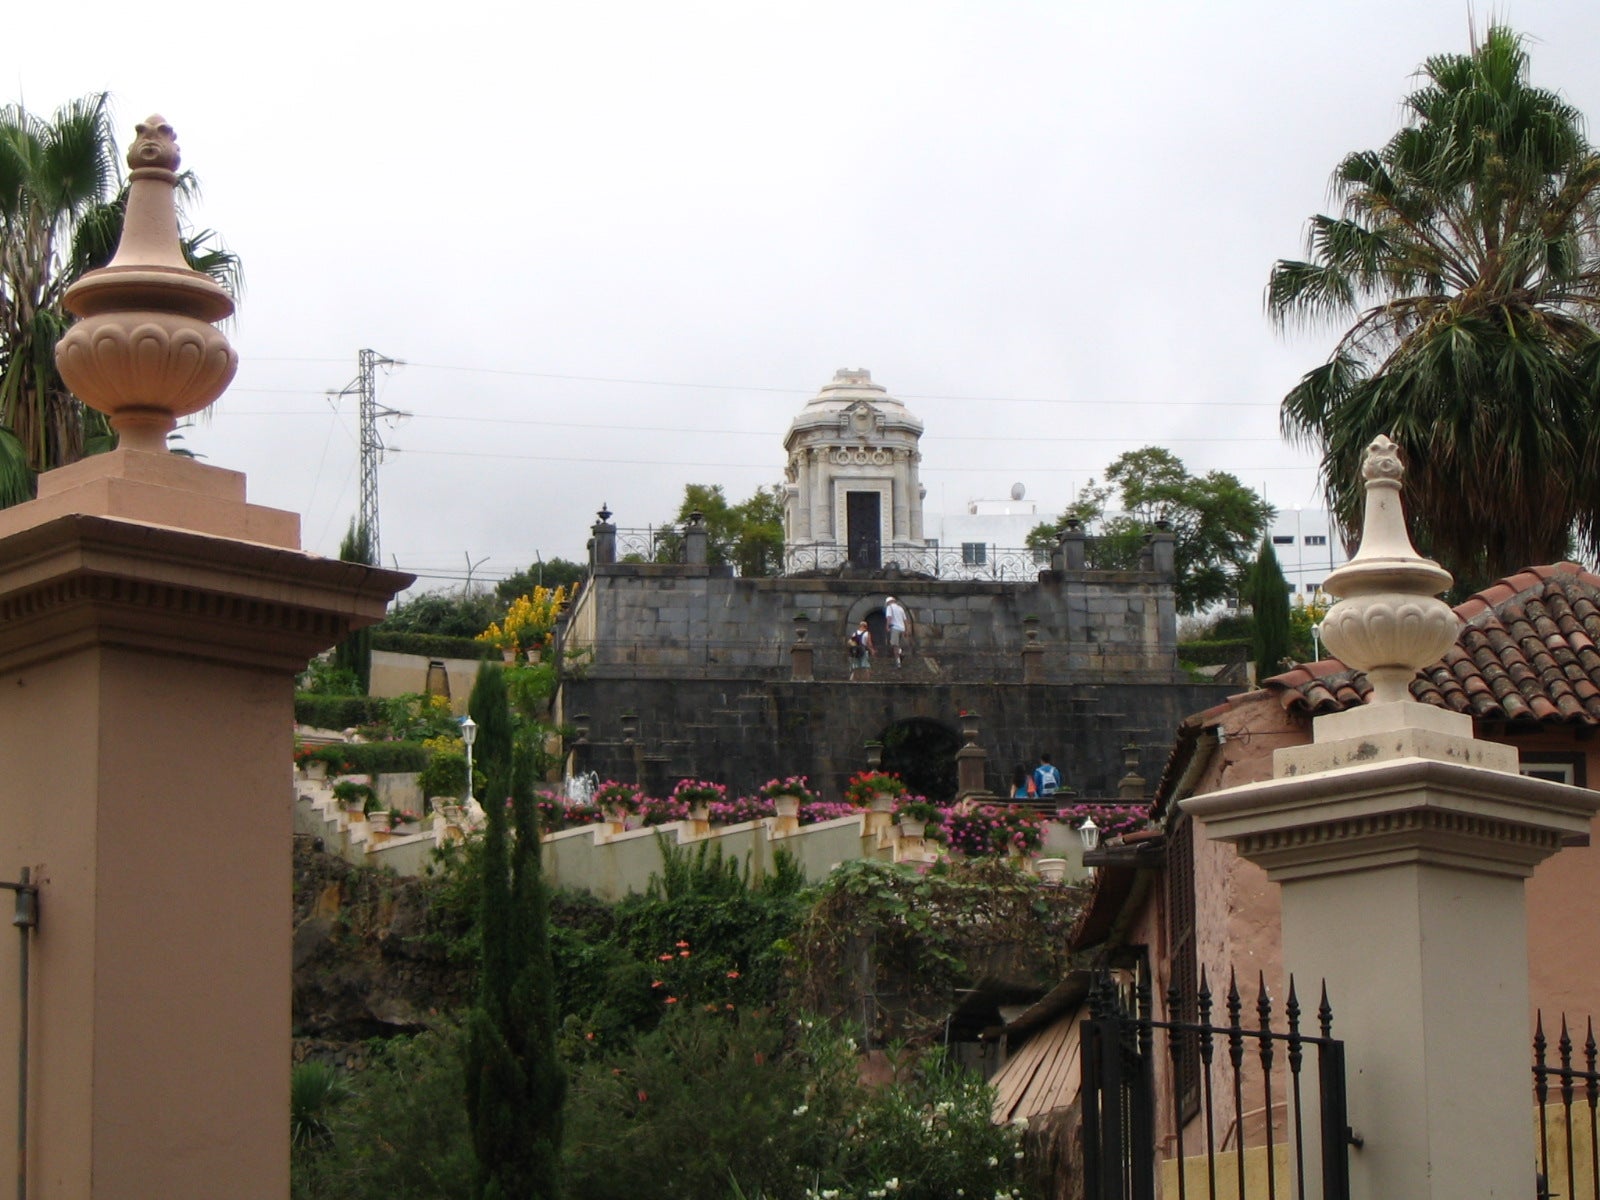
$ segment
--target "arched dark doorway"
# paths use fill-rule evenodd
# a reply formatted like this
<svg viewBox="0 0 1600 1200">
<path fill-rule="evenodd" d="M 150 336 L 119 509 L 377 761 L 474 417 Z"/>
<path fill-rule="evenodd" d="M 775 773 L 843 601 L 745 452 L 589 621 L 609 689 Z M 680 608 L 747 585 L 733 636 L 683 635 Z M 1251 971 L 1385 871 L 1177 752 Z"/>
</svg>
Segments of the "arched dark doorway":
<svg viewBox="0 0 1600 1200">
<path fill-rule="evenodd" d="M 936 721 L 924 718 L 911 718 L 891 724 L 881 735 L 883 746 L 882 769 L 899 775 L 911 791 L 936 802 L 947 802 L 955 798 L 958 785 L 956 755 L 962 743 L 956 731 Z"/>
</svg>

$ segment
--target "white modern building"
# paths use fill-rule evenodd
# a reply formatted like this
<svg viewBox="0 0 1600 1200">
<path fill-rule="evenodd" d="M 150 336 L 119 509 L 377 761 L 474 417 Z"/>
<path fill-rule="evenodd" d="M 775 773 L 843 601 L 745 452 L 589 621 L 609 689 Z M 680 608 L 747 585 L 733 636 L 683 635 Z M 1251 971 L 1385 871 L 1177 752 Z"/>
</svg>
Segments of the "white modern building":
<svg viewBox="0 0 1600 1200">
<path fill-rule="evenodd" d="M 1273 547 L 1293 597 L 1302 602 L 1322 590 L 1324 582 L 1332 570 L 1348 561 L 1349 557 L 1327 511 L 1296 506 L 1279 510 L 1269 532 Z"/>
</svg>

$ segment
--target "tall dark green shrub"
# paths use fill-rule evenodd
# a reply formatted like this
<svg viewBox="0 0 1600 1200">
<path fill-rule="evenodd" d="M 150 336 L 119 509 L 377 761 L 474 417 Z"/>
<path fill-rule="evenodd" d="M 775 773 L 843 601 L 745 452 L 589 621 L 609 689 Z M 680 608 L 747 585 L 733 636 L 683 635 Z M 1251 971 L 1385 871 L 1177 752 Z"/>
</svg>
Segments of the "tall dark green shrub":
<svg viewBox="0 0 1600 1200">
<path fill-rule="evenodd" d="M 555 1050 L 556 1015 L 550 951 L 548 899 L 540 867 L 540 848 L 529 754 L 525 751 L 489 759 L 480 922 L 482 959 L 478 1003 L 469 1017 L 466 1056 L 466 1100 L 477 1161 L 477 1200 L 556 1200 L 561 1194 L 561 1136 L 566 1077 Z M 498 667 L 481 673 L 473 694 L 474 720 L 496 726 L 487 703 Z M 509 713 L 499 714 L 509 740 Z M 501 707 L 505 707 L 503 679 L 499 680 Z M 505 797 L 511 796 L 509 831 Z"/>
<path fill-rule="evenodd" d="M 369 691 L 371 674 L 372 632 L 370 627 L 364 627 L 351 633 L 334 649 L 334 664 L 336 668 L 347 670 L 358 680 L 361 695 Z M 368 529 L 352 520 L 340 547 L 339 557 L 341 561 L 373 565 L 372 540 Z"/>
<path fill-rule="evenodd" d="M 486 661 L 481 663 L 468 702 L 468 710 L 477 727 L 473 756 L 475 764 L 482 768 L 491 785 L 495 785 L 496 771 L 504 772 L 505 778 L 500 781 L 502 788 L 510 783 L 514 732 L 504 669 L 500 664 Z M 503 803 L 510 791 L 502 790 L 497 793 L 491 792 L 490 798 Z"/>
<path fill-rule="evenodd" d="M 1290 656 L 1290 624 L 1288 586 L 1269 538 L 1265 538 L 1249 576 L 1249 598 L 1254 614 L 1253 650 L 1258 680 L 1274 675 L 1282 669 L 1283 660 Z"/>
</svg>

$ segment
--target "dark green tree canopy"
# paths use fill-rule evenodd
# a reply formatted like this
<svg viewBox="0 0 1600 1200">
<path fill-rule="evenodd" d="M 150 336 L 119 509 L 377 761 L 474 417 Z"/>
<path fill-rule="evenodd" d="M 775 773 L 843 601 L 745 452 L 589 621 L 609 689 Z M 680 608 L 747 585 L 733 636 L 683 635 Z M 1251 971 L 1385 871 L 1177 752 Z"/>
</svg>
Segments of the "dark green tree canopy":
<svg viewBox="0 0 1600 1200">
<path fill-rule="evenodd" d="M 1291 655 L 1291 629 L 1289 587 L 1269 538 L 1263 538 L 1258 555 L 1249 575 L 1247 597 L 1253 612 L 1253 654 L 1258 680 L 1276 674 Z"/>
<path fill-rule="evenodd" d="M 744 501 L 735 505 L 729 501 L 721 485 L 688 484 L 675 519 L 681 528 L 694 512 L 700 512 L 705 520 L 708 537 L 708 560 L 713 564 L 733 564 L 744 577 L 771 576 L 782 566 L 783 508 L 781 494 L 777 487 L 760 487 Z M 676 554 L 678 543 L 673 539 L 668 542 L 669 552 Z"/>
<path fill-rule="evenodd" d="M 1466 54 L 1438 54 L 1421 65 L 1422 85 L 1405 100 L 1406 124 L 1383 148 L 1350 153 L 1336 168 L 1331 185 L 1342 211 L 1310 219 L 1307 260 L 1278 262 L 1272 270 L 1265 303 L 1275 323 L 1345 326 L 1328 362 L 1305 375 L 1283 400 L 1284 434 L 1319 451 L 1328 505 L 1348 535 L 1360 526 L 1361 453 L 1379 433 L 1399 443 L 1407 468 L 1407 503 L 1417 544 L 1470 584 L 1565 556 L 1572 536 L 1587 555 L 1600 551 L 1600 342 L 1594 326 L 1600 303 L 1600 160 L 1584 137 L 1582 115 L 1555 92 L 1531 86 L 1522 38 L 1496 25 Z"/>
<path fill-rule="evenodd" d="M 1123 453 L 1107 467 L 1105 486 L 1091 483 L 1054 523 L 1043 523 L 1028 534 L 1030 547 L 1054 541 L 1055 531 L 1071 517 L 1082 521 L 1087 531 L 1107 545 L 1097 561 L 1110 566 L 1136 567 L 1146 532 L 1164 522 L 1174 533 L 1177 603 L 1186 612 L 1205 608 L 1238 592 L 1254 549 L 1273 516 L 1273 508 L 1230 473 L 1215 471 L 1193 476 L 1178 457 L 1165 449 L 1153 446 Z M 1107 507 L 1115 494 L 1124 512 L 1107 516 Z"/>
</svg>

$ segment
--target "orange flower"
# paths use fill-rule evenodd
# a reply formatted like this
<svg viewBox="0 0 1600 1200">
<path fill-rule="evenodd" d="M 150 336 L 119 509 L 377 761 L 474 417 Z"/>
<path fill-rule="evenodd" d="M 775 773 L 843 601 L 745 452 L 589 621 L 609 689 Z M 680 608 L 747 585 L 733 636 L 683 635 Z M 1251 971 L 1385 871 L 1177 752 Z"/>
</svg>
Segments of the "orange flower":
<svg viewBox="0 0 1600 1200">
<path fill-rule="evenodd" d="M 689 950 L 682 950 L 679 952 L 679 956 L 684 957 L 689 957 L 691 953 Z"/>
<path fill-rule="evenodd" d="M 665 1001 L 668 1005 L 677 1003 L 677 998 L 673 996 L 668 996 Z"/>
<path fill-rule="evenodd" d="M 726 978 L 731 979 L 736 979 L 740 978 L 740 972 L 736 970 L 731 970 L 727 972 Z"/>
<path fill-rule="evenodd" d="M 659 980 L 654 980 L 651 985 L 652 988 L 660 988 L 664 986 L 663 981 Z"/>
<path fill-rule="evenodd" d="M 675 943 L 676 948 L 681 949 L 687 948 L 691 945 L 687 941 L 681 940 Z"/>
<path fill-rule="evenodd" d="M 658 956 L 658 961 L 667 962 L 672 960 L 674 956 L 670 953 L 665 953 L 662 955 Z"/>
</svg>

